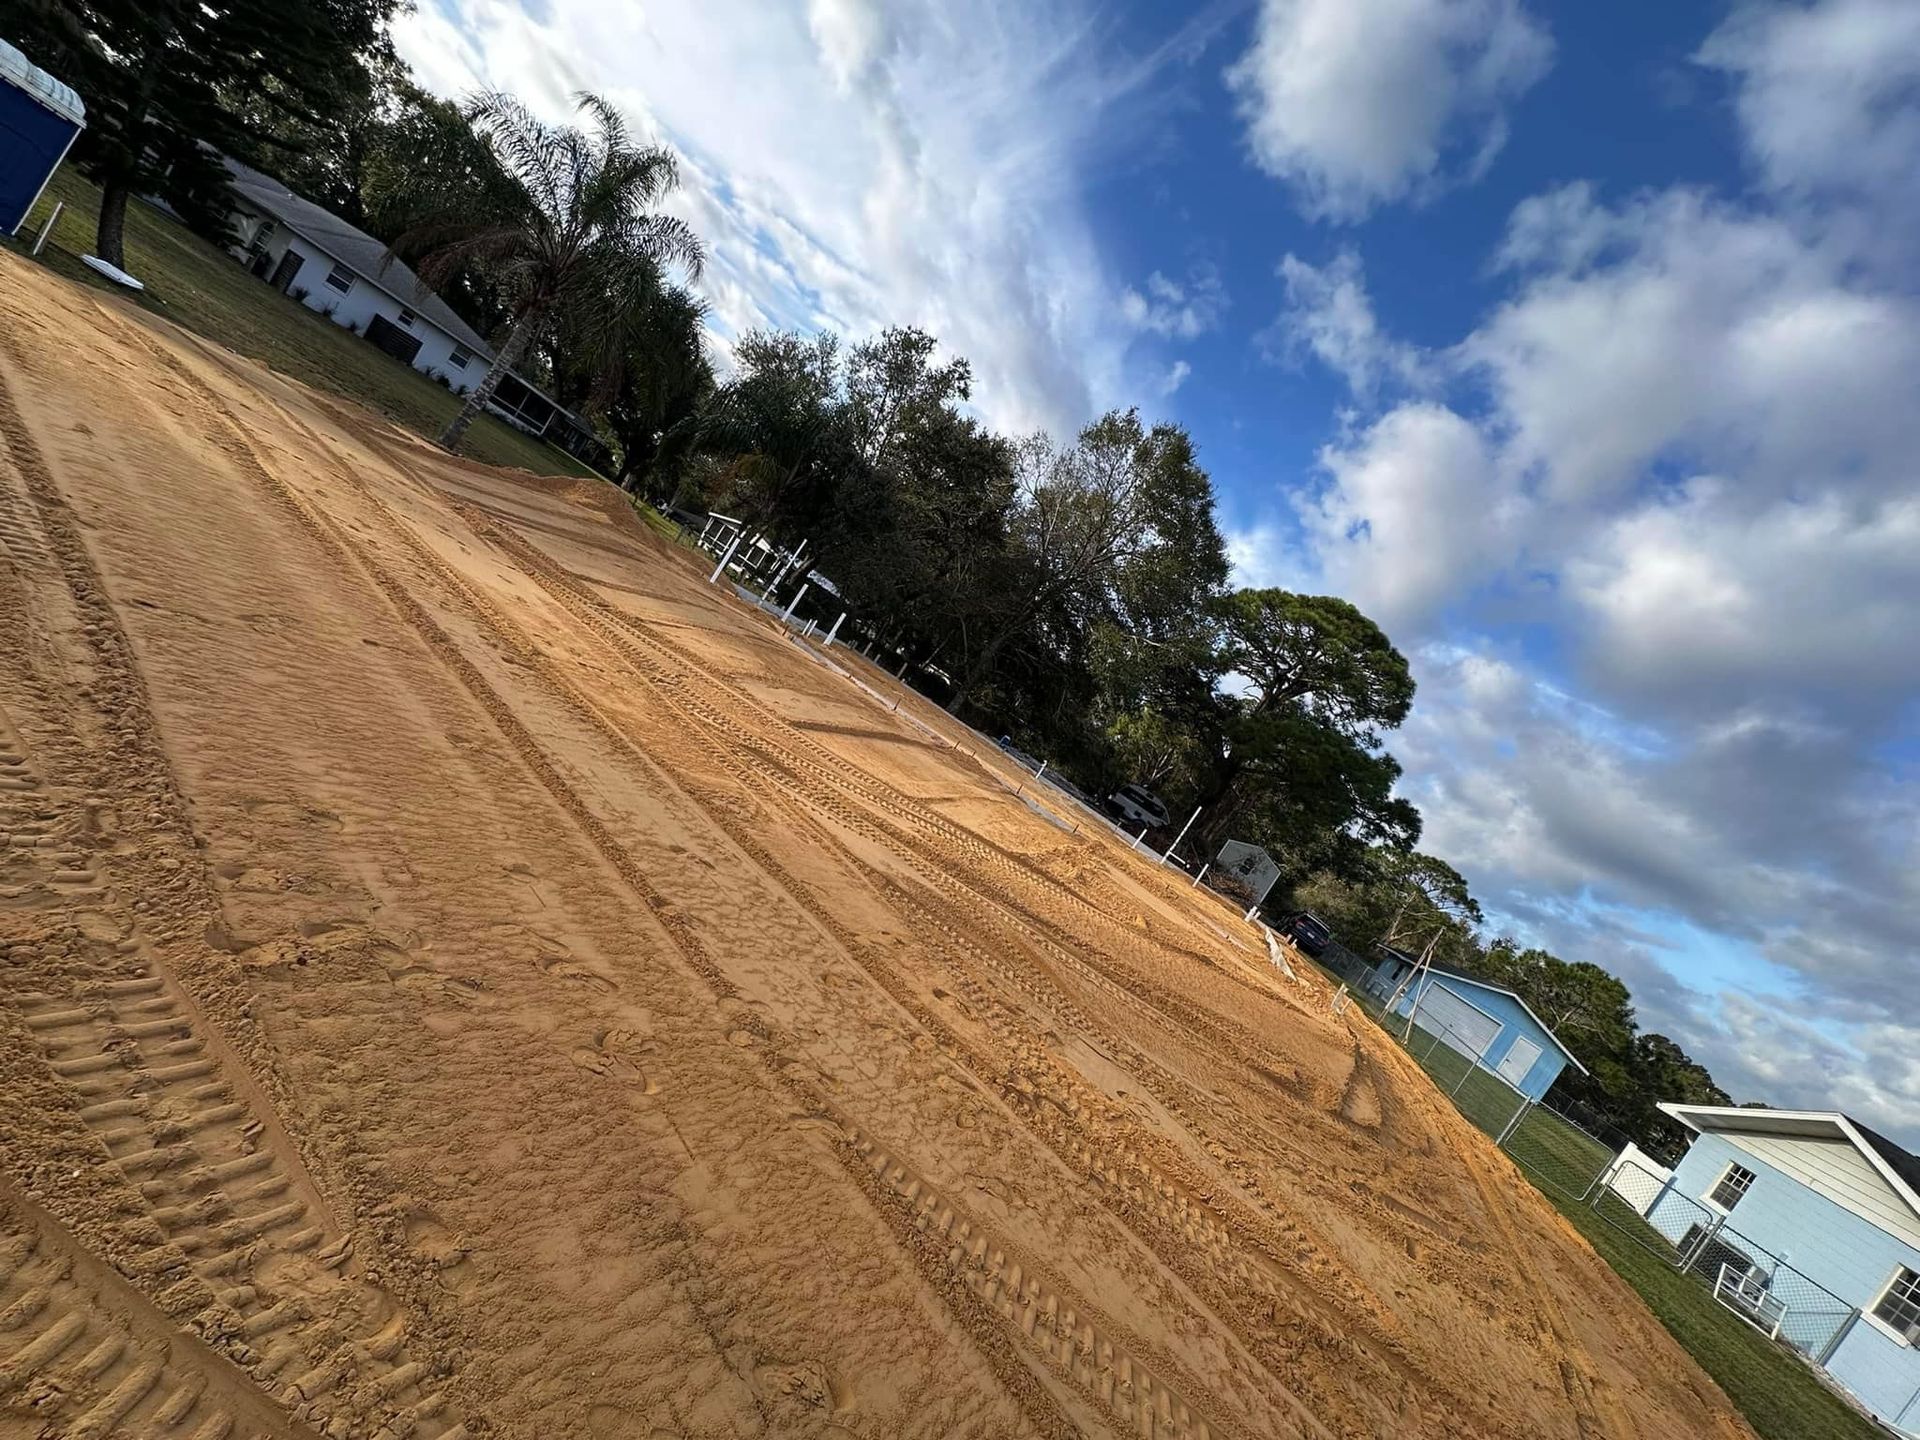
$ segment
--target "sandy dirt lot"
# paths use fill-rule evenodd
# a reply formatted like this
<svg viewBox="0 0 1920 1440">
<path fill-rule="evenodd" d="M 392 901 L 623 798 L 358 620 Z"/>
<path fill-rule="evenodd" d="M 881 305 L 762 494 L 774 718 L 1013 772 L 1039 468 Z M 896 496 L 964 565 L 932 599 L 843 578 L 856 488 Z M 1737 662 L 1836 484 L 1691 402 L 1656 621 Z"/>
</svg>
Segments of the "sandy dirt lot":
<svg viewBox="0 0 1920 1440">
<path fill-rule="evenodd" d="M 470 467 L 207 344 L 0 257 L 0 1436 L 681 1437 L 701 1436 L 1728 1437 L 1748 1434 L 1717 1390 L 1498 1154 L 1362 1018 L 1334 1016 L 1318 978 L 1287 979 L 1232 910 L 1096 831 L 1066 832 L 1013 796 L 963 731 L 863 668 L 889 705 L 816 660 L 637 524 L 610 490 Z"/>
</svg>

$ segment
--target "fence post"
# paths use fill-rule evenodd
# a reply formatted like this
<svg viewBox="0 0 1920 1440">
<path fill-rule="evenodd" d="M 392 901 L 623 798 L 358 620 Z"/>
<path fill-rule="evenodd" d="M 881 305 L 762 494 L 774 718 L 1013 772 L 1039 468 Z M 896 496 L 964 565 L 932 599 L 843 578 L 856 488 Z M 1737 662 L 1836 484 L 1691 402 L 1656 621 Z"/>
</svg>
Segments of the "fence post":
<svg viewBox="0 0 1920 1440">
<path fill-rule="evenodd" d="M 710 584 L 717 583 L 721 575 L 731 560 L 740 541 L 740 537 L 737 533 L 725 550 L 709 579 Z"/>
<path fill-rule="evenodd" d="M 1523 1118 L 1533 1108 L 1535 1101 L 1523 1096 L 1523 1102 L 1496 1139 L 1496 1147 L 1504 1149 L 1509 1138 L 1514 1134 Z"/>
<path fill-rule="evenodd" d="M 1201 871 L 1197 874 L 1192 884 L 1192 888 L 1196 888 L 1203 879 L 1210 868 L 1210 862 L 1203 863 Z"/>
<path fill-rule="evenodd" d="M 1467 1069 L 1449 1093 L 1449 1098 L 1453 1098 L 1474 1070 L 1484 1067 L 1484 1058 L 1488 1049 L 1501 1032 L 1497 1032 L 1485 1041 Z"/>
<path fill-rule="evenodd" d="M 1176 837 L 1175 841 L 1167 849 L 1159 859 L 1163 865 L 1168 863 L 1172 854 L 1196 820 L 1204 807 L 1197 807 L 1192 816 Z"/>
<path fill-rule="evenodd" d="M 1836 1329 L 1833 1335 L 1822 1349 L 1815 1362 L 1823 1370 L 1832 1356 L 1860 1318 L 1862 1312 L 1857 1306 Z M 1895 1418 L 1896 1425 L 1904 1417 L 1916 1399 L 1920 1399 L 1920 1389 L 1916 1389 L 1915 1395 Z"/>
<path fill-rule="evenodd" d="M 795 608 L 810 587 L 810 583 L 803 583 L 781 616 L 783 622 L 789 621 Z"/>
<path fill-rule="evenodd" d="M 822 645 L 822 649 L 831 649 L 841 625 L 847 617 L 847 612 L 843 611 L 833 624 Z"/>
<path fill-rule="evenodd" d="M 36 257 L 40 255 L 52 232 L 56 223 L 64 209 L 64 201 L 56 201 L 52 212 L 43 226 L 31 250 L 31 254 Z"/>
</svg>

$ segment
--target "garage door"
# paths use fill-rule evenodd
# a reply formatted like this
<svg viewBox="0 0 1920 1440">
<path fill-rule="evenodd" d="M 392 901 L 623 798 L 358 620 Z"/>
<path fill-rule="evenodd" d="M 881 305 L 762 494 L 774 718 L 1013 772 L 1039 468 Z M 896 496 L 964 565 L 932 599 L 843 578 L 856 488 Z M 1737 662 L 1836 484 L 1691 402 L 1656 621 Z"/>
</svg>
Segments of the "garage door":
<svg viewBox="0 0 1920 1440">
<path fill-rule="evenodd" d="M 1444 1042 L 1470 1059 L 1477 1058 L 1502 1027 L 1498 1020 L 1473 1006 L 1453 991 L 1437 982 L 1427 988 L 1420 1001 L 1416 1024 L 1439 1035 Z"/>
</svg>

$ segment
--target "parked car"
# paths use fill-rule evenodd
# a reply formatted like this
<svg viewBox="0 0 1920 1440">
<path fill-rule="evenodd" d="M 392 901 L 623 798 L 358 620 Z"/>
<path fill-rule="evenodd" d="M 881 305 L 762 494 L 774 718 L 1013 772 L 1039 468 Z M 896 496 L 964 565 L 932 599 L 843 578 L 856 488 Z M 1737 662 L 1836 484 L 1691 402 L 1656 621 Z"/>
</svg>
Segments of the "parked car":
<svg viewBox="0 0 1920 1440">
<path fill-rule="evenodd" d="M 1156 829 L 1165 828 L 1171 820 L 1163 802 L 1153 793 L 1138 785 L 1129 783 L 1121 786 L 1107 798 L 1107 808 L 1115 817 L 1128 824 Z"/>
<path fill-rule="evenodd" d="M 1330 928 L 1316 916 L 1307 911 L 1298 911 L 1284 917 L 1277 931 L 1288 938 L 1298 948 L 1309 956 L 1317 957 L 1324 952 L 1332 939 Z"/>
</svg>

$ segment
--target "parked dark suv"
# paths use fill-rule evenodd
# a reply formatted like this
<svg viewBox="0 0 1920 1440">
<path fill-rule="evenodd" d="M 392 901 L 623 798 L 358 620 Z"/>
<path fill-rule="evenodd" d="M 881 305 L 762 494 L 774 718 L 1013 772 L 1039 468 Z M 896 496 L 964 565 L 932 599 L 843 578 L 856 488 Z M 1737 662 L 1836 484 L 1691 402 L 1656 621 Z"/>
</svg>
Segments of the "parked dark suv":
<svg viewBox="0 0 1920 1440">
<path fill-rule="evenodd" d="M 1279 932 L 1291 940 L 1301 951 L 1310 956 L 1317 957 L 1324 952 L 1332 938 L 1330 929 L 1324 922 L 1310 912 L 1299 911 L 1285 917 L 1278 928 Z"/>
</svg>

